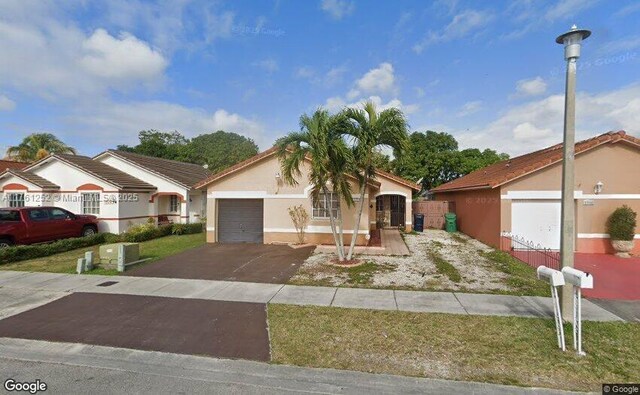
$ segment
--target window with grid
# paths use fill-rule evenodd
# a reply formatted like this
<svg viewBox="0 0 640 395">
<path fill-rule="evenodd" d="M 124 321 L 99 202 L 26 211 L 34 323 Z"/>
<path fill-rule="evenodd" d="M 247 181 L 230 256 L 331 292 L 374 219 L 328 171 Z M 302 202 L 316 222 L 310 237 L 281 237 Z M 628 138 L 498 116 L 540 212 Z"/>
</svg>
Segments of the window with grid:
<svg viewBox="0 0 640 395">
<path fill-rule="evenodd" d="M 376 198 L 376 211 L 384 211 L 384 200 L 383 196 L 380 196 Z"/>
<path fill-rule="evenodd" d="M 313 218 L 318 218 L 322 219 L 329 218 L 330 208 L 331 206 L 333 213 L 333 217 L 336 218 L 338 214 L 339 210 L 339 202 L 338 195 L 332 192 L 326 193 L 328 194 L 320 193 L 317 202 L 313 202 L 313 206 L 312 213 Z"/>
<path fill-rule="evenodd" d="M 82 211 L 83 214 L 87 214 L 100 215 L 100 193 L 81 193 Z"/>
<path fill-rule="evenodd" d="M 25 194 L 23 193 L 9 193 L 8 195 L 9 207 L 24 207 L 25 205 Z"/>
<path fill-rule="evenodd" d="M 179 200 L 177 195 L 170 195 L 170 199 L 169 210 L 171 212 L 178 212 L 179 210 Z"/>
</svg>

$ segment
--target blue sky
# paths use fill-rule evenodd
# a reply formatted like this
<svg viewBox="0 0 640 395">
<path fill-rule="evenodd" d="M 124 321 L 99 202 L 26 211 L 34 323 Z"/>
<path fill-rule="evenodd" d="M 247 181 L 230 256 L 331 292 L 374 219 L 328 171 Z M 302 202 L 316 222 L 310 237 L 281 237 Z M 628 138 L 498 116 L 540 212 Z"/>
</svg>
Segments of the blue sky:
<svg viewBox="0 0 640 395">
<path fill-rule="evenodd" d="M 370 99 L 383 108 L 395 106 L 406 112 L 412 130 L 434 130 L 452 133 L 464 147 L 492 148 L 515 155 L 561 141 L 562 132 L 564 69 L 562 47 L 553 40 L 575 23 L 594 32 L 584 44 L 578 74 L 578 138 L 584 138 L 620 128 L 638 137 L 640 129 L 640 3 L 633 1 L 558 0 L 554 1 L 519 0 L 500 2 L 434 1 L 357 1 L 353 0 L 275 1 L 82 1 L 0 0 L 0 150 L 16 143 L 31 132 L 51 132 L 89 156 L 122 143 L 135 144 L 139 129 L 178 130 L 187 136 L 223 129 L 252 137 L 261 148 L 268 148 L 277 137 L 296 129 L 299 115 L 323 105 L 333 111 Z"/>
</svg>

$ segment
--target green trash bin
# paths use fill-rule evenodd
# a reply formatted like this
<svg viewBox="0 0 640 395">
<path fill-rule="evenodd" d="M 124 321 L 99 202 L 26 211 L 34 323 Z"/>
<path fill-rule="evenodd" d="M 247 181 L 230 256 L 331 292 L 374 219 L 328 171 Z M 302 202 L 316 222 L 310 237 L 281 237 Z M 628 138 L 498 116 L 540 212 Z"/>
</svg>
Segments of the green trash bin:
<svg viewBox="0 0 640 395">
<path fill-rule="evenodd" d="M 452 213 L 446 213 L 444 214 L 445 220 L 445 230 L 448 232 L 457 232 L 456 218 L 456 214 Z"/>
</svg>

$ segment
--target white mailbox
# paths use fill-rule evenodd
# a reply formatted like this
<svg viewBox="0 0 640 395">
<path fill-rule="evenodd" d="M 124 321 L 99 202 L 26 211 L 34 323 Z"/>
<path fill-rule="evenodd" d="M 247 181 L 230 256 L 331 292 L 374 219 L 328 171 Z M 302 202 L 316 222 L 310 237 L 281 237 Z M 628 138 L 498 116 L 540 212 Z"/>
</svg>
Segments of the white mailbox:
<svg viewBox="0 0 640 395">
<path fill-rule="evenodd" d="M 547 281 L 550 285 L 554 287 L 561 286 L 565 284 L 565 278 L 562 272 L 549 268 L 545 266 L 539 266 L 537 269 L 537 274 L 539 279 Z"/>
<path fill-rule="evenodd" d="M 562 269 L 562 273 L 564 276 L 564 280 L 568 283 L 580 288 L 591 289 L 593 288 L 593 277 L 590 273 L 581 271 L 570 267 L 565 267 Z"/>
<path fill-rule="evenodd" d="M 588 273 L 569 267 L 562 268 L 562 273 L 566 282 L 573 285 L 573 345 L 578 355 L 586 355 L 582 350 L 582 325 L 581 302 L 581 292 L 582 288 L 589 289 L 593 289 L 593 276 Z"/>
<path fill-rule="evenodd" d="M 564 329 L 562 323 L 561 309 L 559 301 L 557 287 L 565 285 L 565 279 L 563 275 L 560 271 L 543 266 L 539 266 L 537 270 L 538 279 L 548 282 L 550 285 L 556 330 L 558 345 L 562 352 L 566 350 L 565 344 Z"/>
</svg>

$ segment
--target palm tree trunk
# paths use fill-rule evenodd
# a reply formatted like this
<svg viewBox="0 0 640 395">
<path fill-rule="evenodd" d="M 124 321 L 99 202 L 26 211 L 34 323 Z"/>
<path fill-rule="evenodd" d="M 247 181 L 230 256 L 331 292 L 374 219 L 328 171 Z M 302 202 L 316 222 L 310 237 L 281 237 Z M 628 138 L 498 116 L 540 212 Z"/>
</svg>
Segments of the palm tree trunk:
<svg viewBox="0 0 640 395">
<path fill-rule="evenodd" d="M 344 222 L 343 221 L 342 210 L 338 210 L 340 228 L 339 226 L 339 239 L 341 255 L 344 257 L 345 255 L 344 242 L 343 233 L 344 225 L 343 227 Z"/>
<path fill-rule="evenodd" d="M 365 196 L 367 182 L 365 181 L 362 185 L 360 189 L 360 199 L 357 216 L 354 227 L 353 235 L 347 257 L 347 260 L 351 260 L 353 255 L 354 250 L 356 241 L 359 231 L 359 227 L 364 206 Z"/>
<path fill-rule="evenodd" d="M 329 214 L 330 222 L 332 233 L 337 250 L 338 257 L 339 261 L 344 261 L 344 253 L 340 246 L 337 233 L 335 221 L 333 215 L 332 204 L 330 199 L 329 201 Z M 323 186 L 323 192 L 326 197 L 329 193 L 327 188 Z"/>
</svg>

